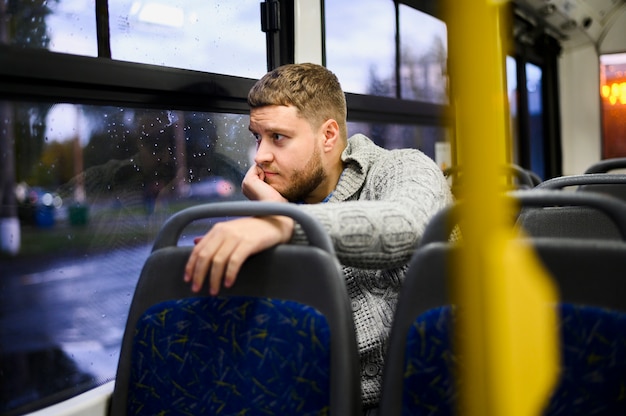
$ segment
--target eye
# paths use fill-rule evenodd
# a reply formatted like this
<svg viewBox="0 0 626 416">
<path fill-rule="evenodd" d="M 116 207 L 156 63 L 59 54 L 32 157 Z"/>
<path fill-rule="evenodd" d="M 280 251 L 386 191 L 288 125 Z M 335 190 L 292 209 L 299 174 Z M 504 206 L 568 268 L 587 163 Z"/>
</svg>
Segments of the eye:
<svg viewBox="0 0 626 416">
<path fill-rule="evenodd" d="M 281 134 L 275 133 L 272 136 L 273 140 L 276 141 L 280 141 L 285 138 L 285 136 Z"/>
<path fill-rule="evenodd" d="M 256 133 L 252 133 L 252 135 L 256 143 L 259 144 L 259 143 L 261 140 L 261 139 L 260 135 Z"/>
</svg>

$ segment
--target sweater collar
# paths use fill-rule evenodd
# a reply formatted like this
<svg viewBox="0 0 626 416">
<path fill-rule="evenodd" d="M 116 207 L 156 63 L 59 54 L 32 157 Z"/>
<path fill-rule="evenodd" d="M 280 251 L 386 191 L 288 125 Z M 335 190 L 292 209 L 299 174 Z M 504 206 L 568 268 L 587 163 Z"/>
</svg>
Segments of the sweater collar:
<svg viewBox="0 0 626 416">
<path fill-rule="evenodd" d="M 369 168 L 374 161 L 374 154 L 378 148 L 370 139 L 361 134 L 356 134 L 348 139 L 347 147 L 344 150 L 341 157 L 345 166 L 344 170 L 334 191 L 329 201 L 344 201 L 352 199 L 353 195 L 357 194 L 363 186 L 365 182 Z"/>
</svg>

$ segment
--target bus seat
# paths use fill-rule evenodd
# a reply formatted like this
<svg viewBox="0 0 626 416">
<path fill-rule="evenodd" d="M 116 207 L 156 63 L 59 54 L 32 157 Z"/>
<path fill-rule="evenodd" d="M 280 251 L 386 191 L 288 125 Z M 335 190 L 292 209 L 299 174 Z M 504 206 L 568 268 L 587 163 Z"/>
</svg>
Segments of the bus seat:
<svg viewBox="0 0 626 416">
<path fill-rule="evenodd" d="M 576 206 L 554 208 L 550 207 L 526 209 L 520 215 L 519 223 L 524 225 L 530 234 L 540 236 L 560 235 L 565 236 L 582 236 L 588 238 L 605 238 L 618 239 L 623 238 L 614 225 L 614 220 L 601 209 L 583 204 Z M 626 174 L 586 174 L 584 175 L 574 175 L 555 178 L 545 181 L 537 187 L 537 189 L 556 190 L 563 190 L 569 187 L 576 187 L 576 194 L 586 194 L 592 192 L 614 197 L 626 203 Z M 624 205 L 621 211 L 626 211 L 626 205 Z M 619 195 L 621 191 L 625 191 L 623 195 Z"/>
<path fill-rule="evenodd" d="M 379 414 L 387 416 L 406 414 L 427 414 L 435 409 L 442 415 L 451 413 L 456 395 L 455 382 L 452 376 L 454 353 L 451 347 L 449 326 L 451 322 L 451 305 L 448 294 L 446 280 L 449 272 L 447 259 L 450 243 L 435 242 L 417 249 L 409 264 L 393 320 L 383 373 L 382 392 Z M 407 364 L 407 360 L 411 360 L 411 364 Z"/>
<path fill-rule="evenodd" d="M 535 173 L 516 164 L 510 163 L 502 166 L 500 172 L 506 184 L 504 188 L 506 190 L 519 189 L 517 190 L 529 189 L 533 188 L 542 182 L 542 179 Z M 457 194 L 462 180 L 463 170 L 461 166 L 451 166 L 444 170 L 444 175 L 451 180 L 455 195 Z"/>
<path fill-rule="evenodd" d="M 582 175 L 571 175 L 553 178 L 543 182 L 540 187 L 546 189 L 560 189 L 575 186 L 577 191 L 595 192 L 609 195 L 626 202 L 626 174 L 622 173 L 609 173 L 610 170 L 625 166 L 626 162 L 626 158 L 618 158 L 603 161 L 591 167 Z"/>
<path fill-rule="evenodd" d="M 626 204 L 614 198 L 594 193 L 563 192 L 558 190 L 538 188 L 530 190 L 508 192 L 507 196 L 514 198 L 520 209 L 514 216 L 513 220 L 527 235 L 533 237 L 592 238 L 626 240 Z M 459 227 L 461 235 L 463 227 L 462 220 L 458 215 L 459 205 L 462 201 L 456 203 L 444 208 L 431 219 L 425 229 L 419 244 L 421 246 L 437 241 L 441 242 L 448 241 L 455 226 Z"/>
<path fill-rule="evenodd" d="M 532 244 L 553 278 L 560 293 L 560 302 L 557 306 L 560 318 L 561 362 L 559 379 L 543 412 L 548 416 L 579 414 L 626 414 L 626 402 L 623 398 L 623 390 L 626 383 L 626 280 L 622 277 L 626 262 L 626 244 L 620 241 L 594 241 L 578 239 L 538 238 L 515 240 L 520 244 Z M 446 284 L 450 270 L 449 260 L 462 245 L 443 242 L 434 242 L 417 249 L 411 261 L 399 300 L 393 322 L 383 375 L 382 397 L 380 411 L 384 416 L 407 415 L 451 415 L 457 412 L 457 381 L 453 376 L 457 364 L 463 360 L 454 350 L 452 335 L 455 320 L 462 311 L 450 301 Z"/>
<path fill-rule="evenodd" d="M 342 272 L 329 237 L 318 222 L 292 204 L 239 201 L 207 204 L 185 209 L 170 217 L 163 226 L 145 263 L 135 290 L 123 339 L 110 413 L 115 416 L 129 414 L 317 414 L 324 413 L 352 415 L 361 413 L 361 398 L 357 341 L 350 303 Z M 183 270 L 191 251 L 191 246 L 178 246 L 178 241 L 185 226 L 193 221 L 209 217 L 271 215 L 291 215 L 308 235 L 309 245 L 280 245 L 250 257 L 243 265 L 235 283 L 231 288 L 222 288 L 218 296 L 191 292 L 189 284 L 183 282 Z"/>
<path fill-rule="evenodd" d="M 591 165 L 586 169 L 584 173 L 586 174 L 607 173 L 616 170 L 622 169 L 626 169 L 626 157 L 616 157 L 602 160 Z"/>
<path fill-rule="evenodd" d="M 527 195 L 515 194 L 523 207 L 517 218 L 517 224 L 529 235 L 535 237 L 551 237 L 626 240 L 626 203 L 606 195 L 587 192 L 545 191 L 541 187 Z M 535 202 L 531 204 L 527 199 L 536 198 Z"/>
<path fill-rule="evenodd" d="M 622 157 L 620 158 L 612 158 L 601 161 L 589 167 L 584 173 L 589 175 L 602 174 L 608 175 L 612 178 L 615 178 L 615 182 L 609 183 L 603 183 L 580 185 L 579 190 L 598 192 L 607 194 L 626 201 L 626 174 L 613 172 L 611 171 L 626 169 L 626 158 Z"/>
</svg>

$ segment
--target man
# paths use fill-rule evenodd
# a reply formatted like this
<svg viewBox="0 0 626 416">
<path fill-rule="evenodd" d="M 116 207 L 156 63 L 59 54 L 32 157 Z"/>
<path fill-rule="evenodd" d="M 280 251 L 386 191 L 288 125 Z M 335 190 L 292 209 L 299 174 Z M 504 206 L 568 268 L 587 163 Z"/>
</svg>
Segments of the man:
<svg viewBox="0 0 626 416">
<path fill-rule="evenodd" d="M 360 352 L 363 404 L 366 411 L 376 407 L 379 401 L 383 360 L 395 306 L 407 264 L 429 219 L 453 200 L 450 189 L 439 167 L 423 153 L 415 149 L 387 150 L 379 147 L 363 135 L 347 136 L 345 96 L 335 75 L 322 66 L 311 64 L 294 64 L 280 67 L 268 73 L 255 84 L 249 93 L 250 117 L 249 129 L 257 140 L 255 163 L 248 171 L 242 183 L 243 195 L 252 200 L 300 203 L 301 208 L 321 221 L 332 238 L 339 261 L 343 266 L 354 315 Z M 302 243 L 306 241 L 301 228 L 291 219 L 279 216 L 256 218 L 242 218 L 216 224 L 195 246 L 186 266 L 184 280 L 192 284 L 192 290 L 199 292 L 209 271 L 209 292 L 216 296 L 221 285 L 229 288 L 235 281 L 239 268 L 250 255 L 281 243 Z"/>
</svg>

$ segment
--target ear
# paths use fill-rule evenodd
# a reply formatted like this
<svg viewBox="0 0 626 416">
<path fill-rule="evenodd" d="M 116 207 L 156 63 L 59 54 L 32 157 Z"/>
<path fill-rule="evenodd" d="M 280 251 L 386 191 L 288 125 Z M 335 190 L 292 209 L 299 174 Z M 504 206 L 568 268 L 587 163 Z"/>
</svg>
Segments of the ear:
<svg viewBox="0 0 626 416">
<path fill-rule="evenodd" d="M 332 151 L 339 142 L 340 140 L 340 133 L 338 123 L 333 119 L 329 119 L 321 125 L 320 131 L 323 136 L 323 150 L 326 152 Z"/>
</svg>

